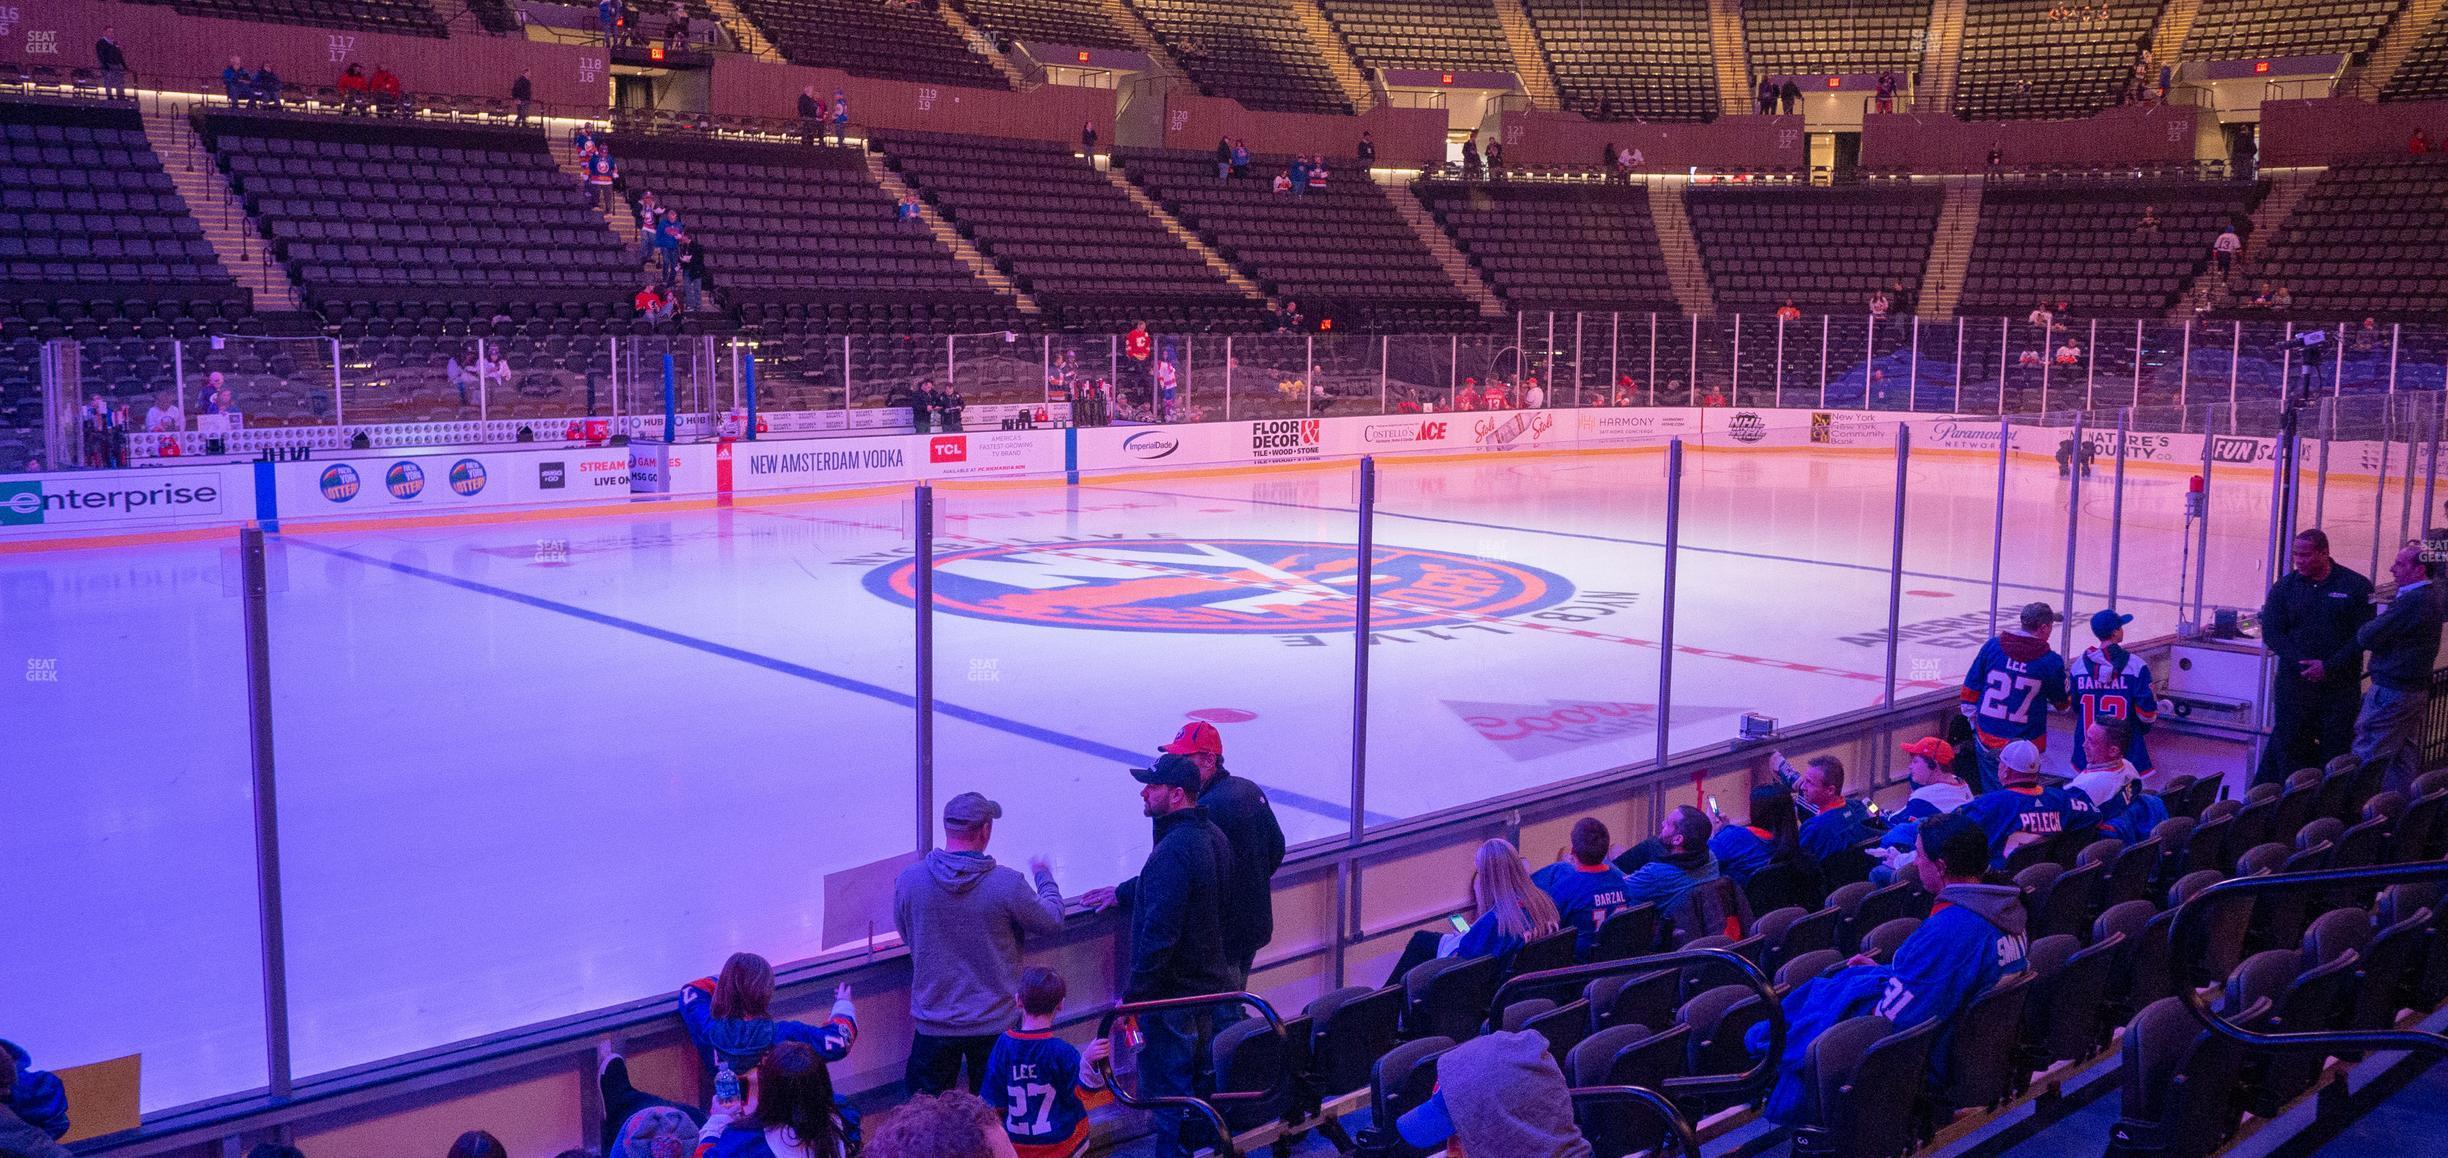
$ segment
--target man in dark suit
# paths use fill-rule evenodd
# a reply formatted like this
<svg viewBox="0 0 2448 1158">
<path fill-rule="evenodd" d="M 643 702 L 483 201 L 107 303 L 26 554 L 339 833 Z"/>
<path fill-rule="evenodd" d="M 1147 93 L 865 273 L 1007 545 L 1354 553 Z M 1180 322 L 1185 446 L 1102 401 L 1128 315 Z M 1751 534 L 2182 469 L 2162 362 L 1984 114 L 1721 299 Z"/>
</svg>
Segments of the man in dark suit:
<svg viewBox="0 0 2448 1158">
<path fill-rule="evenodd" d="M 2299 532 L 2291 543 L 2289 572 L 2272 585 L 2259 614 L 2264 645 L 2277 659 L 2271 690 L 2272 728 L 2254 778 L 2256 783 L 2280 783 L 2297 769 L 2324 767 L 2328 761 L 2351 750 L 2355 716 L 2361 701 L 2362 656 L 2354 643 L 2356 632 L 2373 619 L 2371 580 L 2333 560 L 2327 535 L 2317 528 Z"/>
</svg>

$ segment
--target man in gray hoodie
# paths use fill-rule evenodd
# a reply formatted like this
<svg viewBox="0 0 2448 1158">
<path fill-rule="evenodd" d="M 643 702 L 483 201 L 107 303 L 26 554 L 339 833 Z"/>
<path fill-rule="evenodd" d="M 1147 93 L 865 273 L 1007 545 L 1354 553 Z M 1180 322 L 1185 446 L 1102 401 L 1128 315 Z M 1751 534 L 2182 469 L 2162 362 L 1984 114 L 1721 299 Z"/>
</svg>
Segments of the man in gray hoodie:
<svg viewBox="0 0 2448 1158">
<path fill-rule="evenodd" d="M 1034 886 L 1017 871 L 999 867 L 985 851 L 1002 806 L 975 792 L 956 795 L 944 808 L 945 845 L 899 873 L 895 889 L 895 924 L 912 960 L 911 1014 L 915 1029 L 905 1076 L 910 1094 L 941 1094 L 959 1082 L 966 1062 L 966 1089 L 976 1094 L 996 1039 L 1019 1022 L 1015 1000 L 1023 944 L 1028 937 L 1054 934 L 1062 928 L 1063 898 L 1042 856 L 1029 862 Z"/>
</svg>

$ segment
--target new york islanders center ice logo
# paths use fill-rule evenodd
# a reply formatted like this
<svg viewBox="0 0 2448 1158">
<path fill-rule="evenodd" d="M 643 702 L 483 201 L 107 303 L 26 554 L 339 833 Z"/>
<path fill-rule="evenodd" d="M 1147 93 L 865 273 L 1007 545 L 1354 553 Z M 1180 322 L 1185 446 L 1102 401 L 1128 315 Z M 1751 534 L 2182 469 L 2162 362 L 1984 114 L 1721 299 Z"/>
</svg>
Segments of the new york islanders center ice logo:
<svg viewBox="0 0 2448 1158">
<path fill-rule="evenodd" d="M 934 591 L 938 611 L 998 621 L 1108 630 L 1238 634 L 1321 633 L 1354 628 L 1357 553 L 1351 545 L 1251 539 L 1186 540 L 1150 538 L 1003 545 L 937 552 Z M 1431 627 L 1539 611 L 1570 598 L 1574 588 L 1561 576 L 1522 565 L 1433 550 L 1378 544 L 1374 550 L 1373 629 Z M 897 602 L 912 603 L 914 562 L 905 561 L 876 568 L 864 578 L 869 591 Z"/>
</svg>

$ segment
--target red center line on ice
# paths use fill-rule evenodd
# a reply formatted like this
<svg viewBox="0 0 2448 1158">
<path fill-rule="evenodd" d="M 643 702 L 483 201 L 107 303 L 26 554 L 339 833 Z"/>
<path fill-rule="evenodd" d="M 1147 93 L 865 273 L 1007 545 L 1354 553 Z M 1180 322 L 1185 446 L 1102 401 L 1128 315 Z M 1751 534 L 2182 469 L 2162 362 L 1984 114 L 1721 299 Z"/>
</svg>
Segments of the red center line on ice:
<svg viewBox="0 0 2448 1158">
<path fill-rule="evenodd" d="M 1309 589 L 1271 582 L 1245 571 L 1226 574 L 1180 568 L 1135 560 L 1123 560 L 1045 545 L 947 534 L 943 537 L 976 546 L 1000 549 L 1023 549 L 1036 553 L 1140 570 L 1175 577 L 1227 582 L 1279 593 L 1308 594 L 1324 591 L 1347 599 L 1350 595 L 1320 583 Z M 1374 602 L 1396 610 L 1651 649 L 1659 647 L 1658 641 L 1551 624 L 1410 603 L 1374 594 Z M 1765 667 L 1884 684 L 1883 675 L 1678 643 L 1677 653 Z M 1933 689 L 1953 686 L 1947 681 L 1898 679 L 1898 686 Z"/>
</svg>

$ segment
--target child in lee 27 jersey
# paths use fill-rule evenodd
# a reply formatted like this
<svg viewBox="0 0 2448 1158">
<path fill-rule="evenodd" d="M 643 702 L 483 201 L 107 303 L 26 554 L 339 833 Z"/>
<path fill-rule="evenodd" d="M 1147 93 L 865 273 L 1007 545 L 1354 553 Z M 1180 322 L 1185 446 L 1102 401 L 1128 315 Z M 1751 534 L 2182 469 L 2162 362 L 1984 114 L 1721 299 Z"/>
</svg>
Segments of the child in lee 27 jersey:
<svg viewBox="0 0 2448 1158">
<path fill-rule="evenodd" d="M 1109 1044 L 1103 1039 L 1092 1040 L 1084 1053 L 1054 1034 L 1052 1026 L 1068 988 L 1059 975 L 1043 967 L 1033 966 L 1023 970 L 1017 995 L 1022 1014 L 1021 1026 L 1002 1035 L 991 1050 L 982 1083 L 983 1099 L 1002 1116 L 1005 1133 L 1019 1158 L 1071 1158 L 1084 1152 L 1090 1138 L 1082 1089 L 1102 1089 L 1102 1083 L 1087 1064 L 1107 1055 Z"/>
</svg>

